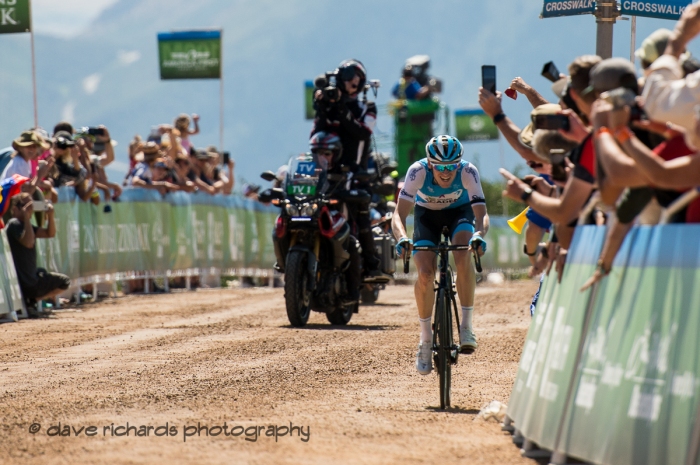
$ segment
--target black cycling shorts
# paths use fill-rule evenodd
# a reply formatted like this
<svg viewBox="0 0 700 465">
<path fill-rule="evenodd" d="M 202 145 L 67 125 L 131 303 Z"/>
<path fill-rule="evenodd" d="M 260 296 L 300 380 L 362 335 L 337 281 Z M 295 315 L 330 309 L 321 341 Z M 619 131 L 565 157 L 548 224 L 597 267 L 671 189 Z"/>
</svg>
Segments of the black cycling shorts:
<svg viewBox="0 0 700 465">
<path fill-rule="evenodd" d="M 475 232 L 474 221 L 475 217 L 472 209 L 470 205 L 464 205 L 460 207 L 438 210 L 432 210 L 416 205 L 414 211 L 414 223 L 413 242 L 414 246 L 436 246 L 442 239 L 442 230 L 445 225 L 448 229 L 451 240 L 457 232 L 464 231 Z"/>
</svg>

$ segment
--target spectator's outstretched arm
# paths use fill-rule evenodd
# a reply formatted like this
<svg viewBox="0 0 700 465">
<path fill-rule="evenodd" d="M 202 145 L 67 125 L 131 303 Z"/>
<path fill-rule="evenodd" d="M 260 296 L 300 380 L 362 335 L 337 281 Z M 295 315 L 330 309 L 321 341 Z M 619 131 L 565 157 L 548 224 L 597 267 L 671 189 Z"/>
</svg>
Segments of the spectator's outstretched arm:
<svg viewBox="0 0 700 465">
<path fill-rule="evenodd" d="M 506 117 L 496 124 L 499 130 L 503 135 L 514 150 L 523 158 L 528 161 L 534 161 L 540 163 L 541 161 L 534 153 L 531 149 L 525 146 L 519 141 L 518 136 L 521 130 L 507 117 Z M 501 102 L 501 95 L 498 91 L 496 95 L 485 89 L 479 88 L 479 104 L 487 115 L 492 119 L 496 116 L 503 113 Z"/>
<path fill-rule="evenodd" d="M 621 130 L 626 127 L 629 121 L 629 108 L 614 110 L 611 104 L 602 100 L 596 100 L 593 105 L 591 118 L 597 135 L 594 138 L 595 151 L 605 174 L 604 180 L 599 180 L 601 191 L 605 191 L 606 185 L 620 187 L 641 187 L 649 184 L 647 179 L 642 173 L 633 159 L 626 155 L 617 143 L 612 133 L 608 132 L 599 133 L 601 128 L 616 128 L 615 131 Z M 606 204 L 611 205 L 618 197 L 614 199 L 603 199 Z"/>
<path fill-rule="evenodd" d="M 35 234 L 36 238 L 52 238 L 56 235 L 56 230 L 54 214 L 54 208 L 52 204 L 48 203 L 46 205 L 46 214 L 48 221 L 47 227 L 45 228 L 42 227 L 37 229 Z"/>
<path fill-rule="evenodd" d="M 700 31 L 700 4 L 691 4 L 686 8 L 668 42 L 665 54 L 657 59 L 649 68 L 650 72 L 646 80 L 643 94 L 644 108 L 650 119 L 663 122 L 671 122 L 687 129 L 692 129 L 692 118 L 694 106 L 700 102 L 700 74 L 696 72 L 689 75 L 683 79 L 684 74 L 679 61 L 679 57 L 685 50 L 687 45 Z M 688 142 L 695 146 L 700 148 L 700 141 L 693 134 L 689 134 Z"/>
<path fill-rule="evenodd" d="M 234 170 L 235 164 L 234 160 L 230 159 L 228 165 L 227 164 L 228 170 L 228 178 L 224 185 L 223 190 L 224 195 L 230 195 L 232 192 L 235 184 L 234 175 Z"/>
<path fill-rule="evenodd" d="M 688 43 L 696 36 L 700 33 L 700 4 L 691 4 L 684 11 L 667 43 L 665 54 L 678 58 L 685 50 Z"/>
<path fill-rule="evenodd" d="M 200 118 L 198 114 L 192 114 L 192 119 L 194 126 L 194 131 L 189 132 L 190 135 L 196 135 L 200 133 L 199 122 L 199 118 Z"/>
<path fill-rule="evenodd" d="M 634 161 L 638 171 L 646 179 L 646 183 L 662 188 L 673 189 L 691 188 L 700 186 L 700 157 L 693 155 L 680 157 L 669 161 L 665 161 L 648 148 L 631 132 L 627 132 L 619 138 L 623 149 Z M 617 113 L 620 122 L 626 122 L 629 118 L 629 108 L 611 113 L 611 118 Z M 694 135 L 700 139 L 700 121 L 695 120 Z"/>
<path fill-rule="evenodd" d="M 610 272 L 614 259 L 618 252 L 627 234 L 631 229 L 634 223 L 624 224 L 620 222 L 613 216 L 612 223 L 608 228 L 605 241 L 598 263 L 598 265 L 594 273 L 579 290 L 583 291 L 587 289 L 595 283 L 599 281 Z"/>
<path fill-rule="evenodd" d="M 634 159 L 642 172 L 648 180 L 649 183 L 657 187 L 667 189 L 682 189 L 700 186 L 700 156 L 696 155 L 684 156 L 671 160 L 665 161 L 650 150 L 640 141 L 633 136 L 623 143 L 623 147 L 628 154 Z"/>
<path fill-rule="evenodd" d="M 44 179 L 54 164 L 55 160 L 53 156 L 49 156 L 44 160 L 40 160 L 38 166 L 37 170 L 36 175 L 31 178 L 29 182 L 24 184 L 22 187 L 22 191 L 30 194 L 34 193 L 40 181 Z"/>
<path fill-rule="evenodd" d="M 541 105 L 549 103 L 547 100 L 532 87 L 525 82 L 521 77 L 516 77 L 511 83 L 510 88 L 515 90 L 519 93 L 525 95 L 528 100 L 534 109 L 535 108 Z"/>
<path fill-rule="evenodd" d="M 98 127 L 103 128 L 104 132 L 104 136 L 103 136 L 105 143 L 105 155 L 100 157 L 100 163 L 103 167 L 108 165 L 113 162 L 115 158 L 114 149 L 111 142 L 111 137 L 108 130 L 105 126 L 100 126 Z"/>
<path fill-rule="evenodd" d="M 573 176 L 569 176 L 567 183 L 560 199 L 556 199 L 543 195 L 534 190 L 525 203 L 534 210 L 555 223 L 566 225 L 578 217 L 580 211 L 593 190 L 594 186 Z M 529 186 L 502 167 L 499 171 L 507 181 L 506 189 L 502 194 L 517 201 L 523 202 L 522 197 Z"/>
<path fill-rule="evenodd" d="M 195 183 L 197 188 L 201 191 L 203 191 L 211 195 L 215 195 L 217 193 L 217 189 L 213 186 L 211 186 L 206 183 L 200 179 L 196 177 Z"/>
<path fill-rule="evenodd" d="M 35 235 L 34 228 L 31 222 L 32 215 L 33 211 L 33 203 L 34 202 L 30 201 L 22 208 L 24 229 L 22 234 L 17 238 L 20 243 L 26 248 L 33 249 L 35 244 Z"/>
</svg>

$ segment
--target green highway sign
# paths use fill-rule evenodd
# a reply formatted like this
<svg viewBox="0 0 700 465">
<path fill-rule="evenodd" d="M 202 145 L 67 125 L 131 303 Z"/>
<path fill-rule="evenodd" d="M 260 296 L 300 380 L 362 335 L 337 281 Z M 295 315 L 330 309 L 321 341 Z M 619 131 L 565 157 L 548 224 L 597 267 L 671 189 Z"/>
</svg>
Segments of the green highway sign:
<svg viewBox="0 0 700 465">
<path fill-rule="evenodd" d="M 160 70 L 161 79 L 221 79 L 221 31 L 185 31 L 187 32 L 158 33 L 158 43 Z"/>
</svg>

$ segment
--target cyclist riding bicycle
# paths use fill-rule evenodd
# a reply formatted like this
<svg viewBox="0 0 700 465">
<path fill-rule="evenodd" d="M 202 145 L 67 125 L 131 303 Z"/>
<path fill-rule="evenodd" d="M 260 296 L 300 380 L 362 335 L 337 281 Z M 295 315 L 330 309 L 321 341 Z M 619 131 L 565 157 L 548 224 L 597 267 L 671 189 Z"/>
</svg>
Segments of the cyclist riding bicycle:
<svg viewBox="0 0 700 465">
<path fill-rule="evenodd" d="M 416 162 L 409 167 L 404 185 L 400 193 L 392 223 L 393 232 L 398 241 L 396 248 L 400 257 L 404 251 L 408 254 L 413 246 L 436 246 L 440 241 L 443 227 L 448 227 L 452 244 L 471 246 L 472 251 L 454 251 L 454 258 L 457 273 L 456 286 L 462 311 L 460 327 L 460 352 L 473 352 L 478 346 L 472 323 L 476 275 L 469 255 L 473 250 L 481 256 L 486 250 L 487 245 L 483 238 L 489 229 L 489 219 L 478 171 L 474 165 L 462 159 L 463 147 L 457 139 L 448 135 L 440 135 L 432 138 L 426 146 L 426 158 Z M 437 265 L 435 252 L 417 251 L 413 253 L 419 277 L 415 285 L 415 294 L 421 330 L 420 342 L 416 359 L 416 368 L 420 374 L 427 375 L 432 371 L 432 339 L 431 316 L 435 297 L 433 284 Z M 408 239 L 405 226 L 406 219 L 415 203 L 413 240 Z"/>
</svg>

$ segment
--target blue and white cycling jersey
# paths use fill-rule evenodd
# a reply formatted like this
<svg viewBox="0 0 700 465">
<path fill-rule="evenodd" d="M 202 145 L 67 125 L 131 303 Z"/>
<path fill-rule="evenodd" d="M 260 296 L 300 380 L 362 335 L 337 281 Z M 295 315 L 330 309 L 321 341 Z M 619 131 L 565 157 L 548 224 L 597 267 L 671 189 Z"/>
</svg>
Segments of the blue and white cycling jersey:
<svg viewBox="0 0 700 465">
<path fill-rule="evenodd" d="M 457 172 L 457 176 L 449 187 L 443 188 L 436 183 L 432 170 L 428 167 L 427 159 L 423 159 L 416 162 L 409 167 L 403 188 L 400 192 L 399 198 L 413 202 L 417 205 L 432 210 L 437 210 L 457 208 L 466 205 L 485 204 L 485 200 L 478 171 L 474 165 L 461 159 Z"/>
</svg>

